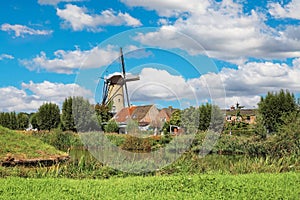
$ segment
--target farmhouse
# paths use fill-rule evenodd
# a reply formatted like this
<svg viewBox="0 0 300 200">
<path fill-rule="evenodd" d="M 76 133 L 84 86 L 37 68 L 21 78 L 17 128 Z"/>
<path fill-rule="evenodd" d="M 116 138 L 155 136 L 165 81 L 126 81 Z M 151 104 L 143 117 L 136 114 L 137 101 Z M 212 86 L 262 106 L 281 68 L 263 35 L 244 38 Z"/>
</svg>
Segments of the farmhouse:
<svg viewBox="0 0 300 200">
<path fill-rule="evenodd" d="M 228 109 L 224 110 L 226 114 L 225 118 L 225 122 L 226 121 L 230 123 L 239 122 L 243 122 L 249 124 L 255 124 L 256 118 L 256 109 L 245 109 L 242 107 L 237 106 L 237 107 L 232 106 L 230 109 Z"/>
</svg>

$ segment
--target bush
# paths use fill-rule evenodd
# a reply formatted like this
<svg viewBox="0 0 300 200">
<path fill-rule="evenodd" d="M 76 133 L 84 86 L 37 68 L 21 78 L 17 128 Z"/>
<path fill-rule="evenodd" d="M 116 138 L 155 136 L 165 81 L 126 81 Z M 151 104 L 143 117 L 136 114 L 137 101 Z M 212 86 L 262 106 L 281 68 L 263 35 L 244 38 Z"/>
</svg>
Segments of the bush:
<svg viewBox="0 0 300 200">
<path fill-rule="evenodd" d="M 152 144 L 154 143 L 153 139 L 149 138 L 139 138 L 134 136 L 128 135 L 126 139 L 122 145 L 121 146 L 122 149 L 124 150 L 133 151 L 137 151 L 150 152 L 151 150 Z"/>
<path fill-rule="evenodd" d="M 119 128 L 117 122 L 114 120 L 110 120 L 104 127 L 105 132 L 111 133 L 116 132 L 118 132 Z"/>
</svg>

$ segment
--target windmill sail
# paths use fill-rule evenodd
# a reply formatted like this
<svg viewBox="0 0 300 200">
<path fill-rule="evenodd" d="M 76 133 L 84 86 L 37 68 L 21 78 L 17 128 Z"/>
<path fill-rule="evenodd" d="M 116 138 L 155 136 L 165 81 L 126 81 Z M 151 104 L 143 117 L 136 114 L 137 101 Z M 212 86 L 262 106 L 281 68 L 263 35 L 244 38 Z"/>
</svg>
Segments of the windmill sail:
<svg viewBox="0 0 300 200">
<path fill-rule="evenodd" d="M 125 100 L 124 89 L 125 91 L 127 104 L 129 108 L 130 106 L 129 96 L 128 93 L 127 82 L 140 80 L 138 76 L 134 76 L 128 77 L 127 76 L 125 68 L 124 56 L 123 55 L 122 48 L 120 48 L 120 55 L 122 71 L 121 73 L 119 72 L 114 73 L 108 77 L 104 80 L 103 93 L 102 103 L 103 105 L 107 105 L 112 102 L 113 104 L 112 112 L 115 113 L 119 112 L 119 111 L 125 107 Z"/>
</svg>

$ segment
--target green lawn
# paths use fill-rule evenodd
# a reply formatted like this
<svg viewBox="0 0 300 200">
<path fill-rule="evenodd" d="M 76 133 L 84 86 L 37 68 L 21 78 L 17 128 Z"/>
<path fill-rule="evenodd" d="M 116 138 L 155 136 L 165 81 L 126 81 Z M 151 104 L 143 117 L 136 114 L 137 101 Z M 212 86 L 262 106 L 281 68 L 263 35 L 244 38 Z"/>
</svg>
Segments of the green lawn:
<svg viewBox="0 0 300 200">
<path fill-rule="evenodd" d="M 281 174 L 256 174 L 234 175 L 215 175 L 173 176 L 141 177 L 115 178 L 104 180 L 80 179 L 50 179 L 46 178 L 38 179 L 10 178 L 0 179 L 0 199 L 300 199 L 300 173 L 283 173 Z"/>
</svg>

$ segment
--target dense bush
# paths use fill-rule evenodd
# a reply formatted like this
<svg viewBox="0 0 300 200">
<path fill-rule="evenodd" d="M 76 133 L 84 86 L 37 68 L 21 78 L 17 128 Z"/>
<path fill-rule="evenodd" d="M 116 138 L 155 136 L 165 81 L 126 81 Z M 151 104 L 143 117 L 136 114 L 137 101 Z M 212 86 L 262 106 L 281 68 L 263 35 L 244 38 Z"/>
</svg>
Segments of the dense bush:
<svg viewBox="0 0 300 200">
<path fill-rule="evenodd" d="M 117 122 L 114 120 L 110 120 L 104 127 L 105 132 L 111 133 L 118 132 L 119 128 Z"/>
<path fill-rule="evenodd" d="M 128 135 L 125 140 L 121 147 L 124 150 L 132 151 L 141 152 L 139 151 L 146 152 L 150 152 L 151 150 L 152 145 L 154 144 L 154 140 L 150 138 L 141 138 L 129 135 Z"/>
</svg>

